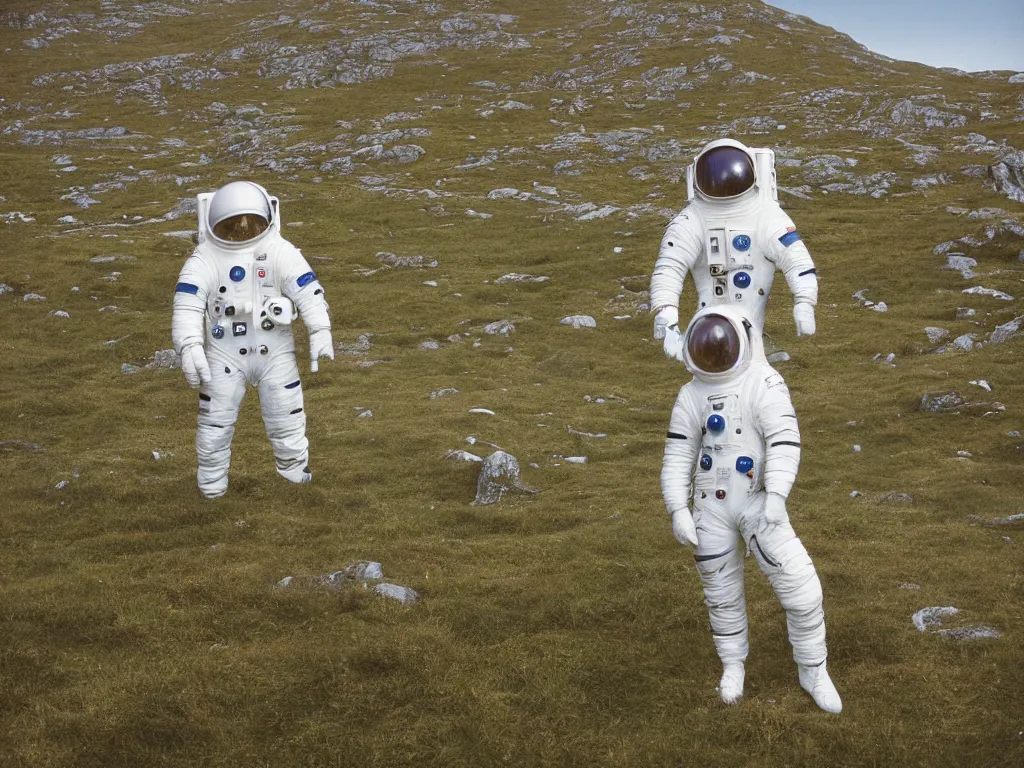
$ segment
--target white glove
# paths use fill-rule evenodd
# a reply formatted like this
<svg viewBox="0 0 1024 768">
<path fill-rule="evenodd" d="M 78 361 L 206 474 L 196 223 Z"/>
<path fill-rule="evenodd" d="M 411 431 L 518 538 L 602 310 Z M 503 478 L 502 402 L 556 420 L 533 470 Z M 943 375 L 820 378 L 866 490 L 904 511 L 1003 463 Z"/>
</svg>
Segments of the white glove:
<svg viewBox="0 0 1024 768">
<path fill-rule="evenodd" d="M 684 360 L 684 337 L 677 325 L 673 325 L 666 328 L 663 343 L 663 349 L 666 356 L 681 362 Z"/>
<path fill-rule="evenodd" d="M 698 543 L 695 525 L 691 513 L 689 509 L 684 508 L 673 513 L 672 518 L 673 534 L 678 542 L 683 545 L 691 545 L 696 547 Z"/>
<path fill-rule="evenodd" d="M 210 368 L 202 344 L 195 343 L 184 347 L 181 352 L 181 367 L 187 382 L 193 388 L 197 388 L 204 384 L 210 383 L 212 379 Z"/>
<path fill-rule="evenodd" d="M 766 528 L 773 528 L 788 520 L 788 516 L 785 497 L 778 494 L 770 492 L 766 494 L 763 516 L 763 520 Z"/>
<path fill-rule="evenodd" d="M 334 350 L 332 336 L 329 329 L 323 329 L 310 334 L 309 338 L 311 363 L 311 372 L 318 372 L 318 361 L 320 357 L 326 357 L 334 361 Z"/>
<path fill-rule="evenodd" d="M 659 340 L 665 337 L 667 327 L 673 325 L 678 325 L 678 308 L 670 306 L 665 306 L 659 310 L 655 318 L 653 336 L 654 340 Z"/>
<path fill-rule="evenodd" d="M 814 311 L 814 305 L 804 302 L 795 304 L 793 310 L 793 314 L 796 326 L 798 336 L 805 335 L 814 335 L 816 329 L 816 325 Z"/>
</svg>

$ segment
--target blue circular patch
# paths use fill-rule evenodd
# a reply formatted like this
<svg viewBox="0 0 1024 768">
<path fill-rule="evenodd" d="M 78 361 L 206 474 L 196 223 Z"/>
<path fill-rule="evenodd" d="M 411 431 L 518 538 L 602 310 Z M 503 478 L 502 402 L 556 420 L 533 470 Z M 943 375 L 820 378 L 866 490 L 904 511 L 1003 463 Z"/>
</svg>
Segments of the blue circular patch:
<svg viewBox="0 0 1024 768">
<path fill-rule="evenodd" d="M 734 285 L 738 288 L 744 289 L 749 287 L 751 283 L 751 276 L 745 272 L 739 272 L 734 275 L 733 279 Z"/>
<path fill-rule="evenodd" d="M 700 460 L 700 465 L 701 469 L 706 471 L 711 469 L 713 462 L 711 456 L 704 454 Z"/>
<path fill-rule="evenodd" d="M 732 244 L 735 249 L 742 252 L 749 250 L 751 243 L 750 237 L 746 235 L 736 235 L 733 239 Z"/>
<path fill-rule="evenodd" d="M 224 330 L 223 326 L 219 325 L 214 325 L 211 330 L 211 334 L 214 339 L 219 339 L 223 338 L 224 334 Z"/>
<path fill-rule="evenodd" d="M 240 282 L 245 278 L 246 272 L 244 268 L 240 266 L 235 266 L 230 269 L 229 275 L 230 279 L 235 282 Z"/>
<path fill-rule="evenodd" d="M 752 470 L 754 465 L 753 458 L 742 456 L 737 458 L 735 466 L 737 471 L 744 474 Z"/>
<path fill-rule="evenodd" d="M 724 431 L 726 425 L 724 417 L 718 414 L 712 414 L 707 421 L 707 427 L 710 432 L 717 433 Z"/>
</svg>

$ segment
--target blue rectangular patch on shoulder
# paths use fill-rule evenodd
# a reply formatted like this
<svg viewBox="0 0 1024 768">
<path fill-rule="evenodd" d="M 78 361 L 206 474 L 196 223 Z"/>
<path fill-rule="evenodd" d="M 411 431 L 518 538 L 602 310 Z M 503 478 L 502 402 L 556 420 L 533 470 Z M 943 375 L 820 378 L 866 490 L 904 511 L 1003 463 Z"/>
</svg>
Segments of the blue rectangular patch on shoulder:
<svg viewBox="0 0 1024 768">
<path fill-rule="evenodd" d="M 192 294 L 194 295 L 198 293 L 198 286 L 190 283 L 179 282 L 176 286 L 175 292 L 182 293 Z"/>
<path fill-rule="evenodd" d="M 314 272 L 310 271 L 298 277 L 296 282 L 297 282 L 298 287 L 303 288 L 311 282 L 317 279 Z"/>
<path fill-rule="evenodd" d="M 800 240 L 801 238 L 799 234 L 796 230 L 787 232 L 778 238 L 780 243 L 787 247 Z"/>
</svg>

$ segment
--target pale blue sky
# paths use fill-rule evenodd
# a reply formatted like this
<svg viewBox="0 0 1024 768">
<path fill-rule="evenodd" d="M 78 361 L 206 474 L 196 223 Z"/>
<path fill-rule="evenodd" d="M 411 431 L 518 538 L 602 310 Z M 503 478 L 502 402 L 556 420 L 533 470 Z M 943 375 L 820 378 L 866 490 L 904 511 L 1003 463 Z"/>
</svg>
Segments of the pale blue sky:
<svg viewBox="0 0 1024 768">
<path fill-rule="evenodd" d="M 845 33 L 874 51 L 896 59 L 915 61 L 938 67 L 954 67 L 968 71 L 995 70 L 1024 71 L 1024 0 L 770 0 L 770 5 L 804 16 Z"/>
</svg>

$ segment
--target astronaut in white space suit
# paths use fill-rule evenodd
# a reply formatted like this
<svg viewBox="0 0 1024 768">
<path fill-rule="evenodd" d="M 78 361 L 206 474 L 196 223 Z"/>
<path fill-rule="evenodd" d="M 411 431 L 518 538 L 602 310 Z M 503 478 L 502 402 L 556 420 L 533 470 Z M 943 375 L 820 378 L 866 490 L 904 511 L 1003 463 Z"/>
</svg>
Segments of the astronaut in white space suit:
<svg viewBox="0 0 1024 768">
<path fill-rule="evenodd" d="M 687 171 L 688 205 L 670 222 L 664 234 L 650 284 L 650 307 L 655 314 L 654 339 L 664 339 L 665 354 L 682 361 L 678 306 L 686 275 L 691 273 L 697 292 L 697 308 L 730 304 L 737 306 L 757 329 L 755 343 L 761 348 L 766 305 L 776 269 L 781 269 L 794 296 L 794 316 L 798 335 L 812 335 L 815 331 L 814 307 L 817 301 L 817 270 L 793 223 L 777 202 L 773 150 L 748 148 L 736 140 L 722 139 L 710 142 L 695 159 Z"/>
<path fill-rule="evenodd" d="M 810 557 L 791 526 L 785 501 L 795 480 L 800 456 L 800 436 L 795 412 L 784 379 L 765 361 L 754 340 L 756 329 L 732 306 L 713 306 L 698 311 L 683 335 L 682 358 L 694 378 L 683 386 L 673 407 L 660 482 L 677 541 L 694 546 L 696 565 L 701 577 L 715 645 L 724 668 L 718 690 L 724 703 L 733 704 L 742 697 L 748 636 L 744 591 L 744 551 L 752 553 L 786 612 L 789 636 L 801 684 L 823 711 L 840 713 L 842 702 L 827 672 L 824 615 L 820 582 Z"/>
<path fill-rule="evenodd" d="M 248 383 L 258 388 L 263 421 L 273 449 L 278 473 L 293 483 L 311 481 L 302 392 L 290 323 L 300 314 L 308 330 L 312 372 L 317 370 L 319 357 L 334 358 L 330 319 L 323 289 L 301 252 L 280 235 L 279 201 L 254 182 L 235 181 L 214 192 L 198 194 L 199 246 L 181 269 L 173 300 L 172 339 L 188 384 L 199 389 L 199 415 L 196 441 L 199 489 L 206 498 L 220 497 L 227 491 L 231 444 L 239 408 Z"/>
</svg>

